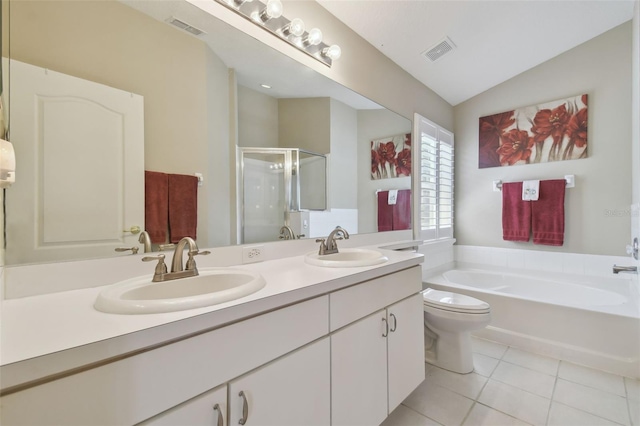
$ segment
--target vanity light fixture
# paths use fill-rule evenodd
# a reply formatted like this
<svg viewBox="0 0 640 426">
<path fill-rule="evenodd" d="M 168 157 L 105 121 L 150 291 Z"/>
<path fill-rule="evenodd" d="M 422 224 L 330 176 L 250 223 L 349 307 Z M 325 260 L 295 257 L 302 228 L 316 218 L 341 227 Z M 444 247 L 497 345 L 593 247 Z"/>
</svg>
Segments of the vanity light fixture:
<svg viewBox="0 0 640 426">
<path fill-rule="evenodd" d="M 237 7 L 235 8 L 242 6 L 244 3 L 254 1 L 252 0 L 229 0 L 229 4 L 232 6 Z"/>
<path fill-rule="evenodd" d="M 305 25 L 301 18 L 287 19 L 283 14 L 283 5 L 281 0 L 239 0 L 214 0 L 218 3 L 265 29 L 303 52 L 330 67 L 333 61 L 339 58 L 341 53 L 340 48 L 336 45 L 324 44 L 322 31 L 316 27 L 305 32 Z"/>
<path fill-rule="evenodd" d="M 302 41 L 304 45 L 312 46 L 316 46 L 322 43 L 323 35 L 321 30 L 317 28 L 312 28 L 308 33 L 307 35 Z"/>
<path fill-rule="evenodd" d="M 298 37 L 302 36 L 305 31 L 305 25 L 302 19 L 298 18 L 294 18 L 291 22 L 282 27 L 281 31 L 285 36 L 292 35 Z"/>
<path fill-rule="evenodd" d="M 340 58 L 341 54 L 341 48 L 337 45 L 332 45 L 322 50 L 322 55 L 328 57 L 333 60 L 336 60 Z"/>
<path fill-rule="evenodd" d="M 268 0 L 266 5 L 261 11 L 252 13 L 252 17 L 256 21 L 263 24 L 272 19 L 275 19 L 281 17 L 283 13 L 283 6 L 281 0 Z"/>
</svg>

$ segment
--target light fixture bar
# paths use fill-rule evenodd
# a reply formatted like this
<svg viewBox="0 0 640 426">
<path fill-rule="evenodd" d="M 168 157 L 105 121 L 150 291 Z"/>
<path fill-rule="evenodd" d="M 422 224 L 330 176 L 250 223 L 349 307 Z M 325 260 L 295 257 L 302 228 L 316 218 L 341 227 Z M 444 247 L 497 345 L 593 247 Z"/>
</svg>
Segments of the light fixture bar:
<svg viewBox="0 0 640 426">
<path fill-rule="evenodd" d="M 323 42 L 312 44 L 308 42 L 309 35 L 316 35 L 318 31 L 322 37 L 321 32 L 315 28 L 310 29 L 309 32 L 304 31 L 304 25 L 302 25 L 303 31 L 300 35 L 296 35 L 291 29 L 298 26 L 301 21 L 300 19 L 289 20 L 283 15 L 266 19 L 267 4 L 257 0 L 250 1 L 234 0 L 214 0 L 281 39 L 317 60 L 330 67 L 332 66 L 332 61 L 336 59 L 335 55 L 327 55 L 328 49 L 332 47 Z"/>
</svg>

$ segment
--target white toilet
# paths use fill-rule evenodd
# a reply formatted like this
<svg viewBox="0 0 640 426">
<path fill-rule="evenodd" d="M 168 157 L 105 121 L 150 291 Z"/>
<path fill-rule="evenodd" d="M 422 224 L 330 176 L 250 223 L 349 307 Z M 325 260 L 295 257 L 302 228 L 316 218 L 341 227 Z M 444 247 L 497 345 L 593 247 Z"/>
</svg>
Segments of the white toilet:
<svg viewBox="0 0 640 426">
<path fill-rule="evenodd" d="M 489 324 L 491 317 L 489 304 L 470 296 L 428 288 L 423 291 L 425 334 L 425 358 L 426 362 L 447 370 L 463 374 L 470 373 L 474 370 L 470 333 L 475 330 L 483 328 Z"/>
</svg>

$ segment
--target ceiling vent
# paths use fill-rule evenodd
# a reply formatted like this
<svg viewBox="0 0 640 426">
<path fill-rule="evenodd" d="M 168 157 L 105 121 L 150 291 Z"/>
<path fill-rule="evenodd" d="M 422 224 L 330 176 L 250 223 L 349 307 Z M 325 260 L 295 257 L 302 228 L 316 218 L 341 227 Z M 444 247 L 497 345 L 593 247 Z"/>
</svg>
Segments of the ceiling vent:
<svg viewBox="0 0 640 426">
<path fill-rule="evenodd" d="M 182 21 L 174 17 L 170 17 L 166 22 L 192 34 L 196 36 L 199 36 L 203 34 L 207 34 L 205 32 Z"/>
<path fill-rule="evenodd" d="M 431 62 L 435 62 L 442 58 L 445 55 L 453 51 L 456 47 L 454 43 L 447 37 L 446 37 L 432 47 L 426 51 L 421 54 Z"/>
</svg>

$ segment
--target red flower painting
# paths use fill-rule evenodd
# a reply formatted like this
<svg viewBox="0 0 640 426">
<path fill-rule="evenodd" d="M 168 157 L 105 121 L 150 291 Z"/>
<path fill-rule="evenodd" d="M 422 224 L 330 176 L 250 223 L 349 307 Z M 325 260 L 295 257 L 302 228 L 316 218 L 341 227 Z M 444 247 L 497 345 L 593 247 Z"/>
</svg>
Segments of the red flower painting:
<svg viewBox="0 0 640 426">
<path fill-rule="evenodd" d="M 371 175 L 372 179 L 381 179 L 392 178 L 411 175 L 411 133 L 371 141 Z"/>
<path fill-rule="evenodd" d="M 536 106 L 523 108 L 479 118 L 479 167 L 483 168 L 586 158 L 587 154 L 587 94 L 580 96 L 551 102 Z"/>
</svg>

